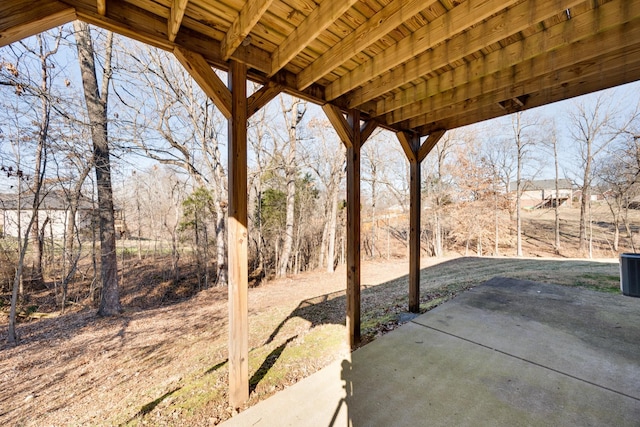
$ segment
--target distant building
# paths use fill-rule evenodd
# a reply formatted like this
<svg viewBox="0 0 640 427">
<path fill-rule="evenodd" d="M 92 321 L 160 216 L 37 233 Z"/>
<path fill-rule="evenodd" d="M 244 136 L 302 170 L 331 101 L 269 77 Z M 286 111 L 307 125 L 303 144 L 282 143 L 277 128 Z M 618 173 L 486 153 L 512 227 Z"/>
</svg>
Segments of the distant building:
<svg viewBox="0 0 640 427">
<path fill-rule="evenodd" d="M 0 193 L 0 237 L 9 236 L 18 237 L 18 229 L 23 233 L 31 220 L 33 201 L 33 194 L 24 194 L 19 197 L 15 194 Z M 70 213 L 69 203 L 62 193 L 48 193 L 43 198 L 40 206 L 38 227 L 42 228 L 46 221 L 45 235 L 50 238 L 60 239 L 64 237 Z M 91 201 L 81 197 L 76 214 L 76 226 L 80 232 L 91 230 L 92 220 L 96 211 Z M 116 236 L 120 237 L 127 234 L 127 228 L 121 210 L 116 208 L 115 212 Z M 18 227 L 18 217 L 20 221 L 20 227 Z"/>
<path fill-rule="evenodd" d="M 547 180 L 540 180 L 524 181 L 521 200 L 522 207 L 527 208 L 553 208 L 557 205 L 560 206 L 565 205 L 570 207 L 574 194 L 573 186 L 570 180 L 566 179 L 558 179 L 558 193 L 556 197 L 556 185 L 553 179 Z"/>
</svg>

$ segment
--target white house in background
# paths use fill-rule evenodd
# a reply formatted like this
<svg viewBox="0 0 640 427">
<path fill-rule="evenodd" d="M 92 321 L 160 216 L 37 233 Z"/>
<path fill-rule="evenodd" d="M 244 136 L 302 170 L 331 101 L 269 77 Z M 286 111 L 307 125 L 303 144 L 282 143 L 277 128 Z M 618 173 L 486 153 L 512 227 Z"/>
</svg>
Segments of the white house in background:
<svg viewBox="0 0 640 427">
<path fill-rule="evenodd" d="M 15 194 L 6 194 L 0 194 L 0 237 L 8 236 L 17 237 L 19 229 L 22 234 L 30 222 L 32 214 L 33 194 L 23 194 L 19 197 Z M 46 223 L 44 232 L 46 237 L 57 239 L 63 238 L 70 213 L 68 207 L 68 203 L 60 193 L 48 193 L 42 200 L 38 219 L 40 229 Z M 91 221 L 94 210 L 90 201 L 81 198 L 76 216 L 76 223 L 79 230 L 90 229 Z M 20 222 L 20 229 L 18 225 L 18 218 Z"/>
<path fill-rule="evenodd" d="M 573 186 L 570 180 L 566 179 L 558 179 L 558 193 L 556 197 L 556 187 L 554 178 L 546 180 L 540 180 L 524 181 L 521 202 L 523 208 L 550 208 L 555 207 L 556 203 L 560 206 L 565 205 L 570 207 L 574 193 Z"/>
</svg>

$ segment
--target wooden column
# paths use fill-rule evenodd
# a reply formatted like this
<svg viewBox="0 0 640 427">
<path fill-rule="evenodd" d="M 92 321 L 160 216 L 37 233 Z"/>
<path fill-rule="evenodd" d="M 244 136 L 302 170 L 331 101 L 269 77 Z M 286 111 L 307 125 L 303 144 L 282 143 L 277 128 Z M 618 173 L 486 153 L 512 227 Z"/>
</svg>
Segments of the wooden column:
<svg viewBox="0 0 640 427">
<path fill-rule="evenodd" d="M 431 134 L 421 146 L 419 134 L 407 132 L 398 132 L 397 136 L 406 154 L 410 164 L 410 225 L 409 248 L 409 311 L 415 313 L 420 312 L 420 255 L 421 251 L 420 242 L 421 226 L 420 228 L 421 216 L 421 162 L 444 134 L 444 131 L 438 131 Z"/>
<path fill-rule="evenodd" d="M 229 280 L 228 296 L 229 300 L 229 402 L 232 408 L 239 408 L 249 397 L 248 358 L 248 306 L 247 302 L 248 280 L 247 181 L 247 120 L 246 65 L 231 60 L 228 78 L 229 89 L 231 90 L 231 116 L 228 122 L 228 190 L 229 198 L 228 221 L 228 258 Z"/>
<path fill-rule="evenodd" d="M 361 223 L 360 182 L 360 151 L 362 142 L 360 137 L 359 112 L 355 111 L 348 116 L 348 123 L 353 131 L 353 141 L 346 148 L 346 161 L 347 183 L 346 193 L 347 209 L 347 252 L 346 256 L 347 268 L 347 302 L 347 314 L 346 323 L 349 336 L 349 342 L 352 349 L 360 343 L 361 333 L 361 288 L 360 239 L 361 235 L 360 228 Z"/>
<path fill-rule="evenodd" d="M 420 160 L 418 156 L 420 145 L 419 135 L 406 132 L 399 132 L 397 135 L 403 147 L 409 161 L 410 167 L 410 220 L 409 243 L 409 311 L 415 313 L 419 312 L 420 298 L 420 235 L 421 187 Z"/>
<path fill-rule="evenodd" d="M 361 336 L 360 291 L 361 278 L 360 253 L 361 222 L 360 211 L 360 155 L 361 147 L 376 127 L 375 121 L 368 121 L 361 128 L 360 121 L 360 113 L 356 110 L 349 110 L 346 119 L 337 107 L 327 104 L 323 109 L 346 148 L 347 186 L 347 304 L 346 322 L 350 347 L 354 349 L 359 345 Z"/>
<path fill-rule="evenodd" d="M 228 76 L 228 86 L 221 80 L 206 61 L 200 54 L 177 47 L 174 51 L 176 57 L 228 120 L 228 178 L 229 194 L 228 225 L 229 319 L 229 403 L 234 409 L 239 407 L 248 399 L 249 393 L 248 364 L 248 255 L 247 204 L 248 200 L 247 183 L 247 122 L 249 117 L 280 93 L 282 85 L 270 82 L 254 93 L 247 100 L 247 72 L 246 65 L 231 60 Z"/>
</svg>

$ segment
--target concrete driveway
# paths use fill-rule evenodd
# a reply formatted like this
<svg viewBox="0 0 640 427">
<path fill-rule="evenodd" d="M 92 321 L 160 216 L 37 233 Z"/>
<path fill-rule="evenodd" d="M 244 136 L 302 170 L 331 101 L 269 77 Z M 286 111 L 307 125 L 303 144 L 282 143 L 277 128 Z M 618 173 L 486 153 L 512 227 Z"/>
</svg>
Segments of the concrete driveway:
<svg viewBox="0 0 640 427">
<path fill-rule="evenodd" d="M 640 426 L 640 299 L 574 288 L 501 278 L 495 278 L 463 294 L 354 352 L 350 355 L 227 421 L 224 426 L 601 426 Z"/>
</svg>

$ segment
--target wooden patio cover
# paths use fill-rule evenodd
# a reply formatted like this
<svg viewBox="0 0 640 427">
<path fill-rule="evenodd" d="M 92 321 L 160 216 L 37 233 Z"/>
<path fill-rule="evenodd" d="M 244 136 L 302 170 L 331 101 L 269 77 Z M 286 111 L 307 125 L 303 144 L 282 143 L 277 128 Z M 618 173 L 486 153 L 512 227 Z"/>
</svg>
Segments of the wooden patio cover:
<svg viewBox="0 0 640 427">
<path fill-rule="evenodd" d="M 359 151 L 377 125 L 395 132 L 411 164 L 411 216 L 410 311 L 419 310 L 420 163 L 446 130 L 634 81 L 640 78 L 640 0 L 180 0 L 2 0 L 0 7 L 0 47 L 76 19 L 79 19 L 174 53 L 229 121 L 229 193 L 230 404 L 238 408 L 248 396 L 246 120 L 281 91 L 321 104 L 347 149 L 348 267 L 347 288 L 347 323 L 351 345 L 357 345 L 360 330 Z M 256 93 L 247 98 L 247 78 L 264 86 Z M 229 84 L 224 84 L 210 67 L 229 71 Z"/>
</svg>

